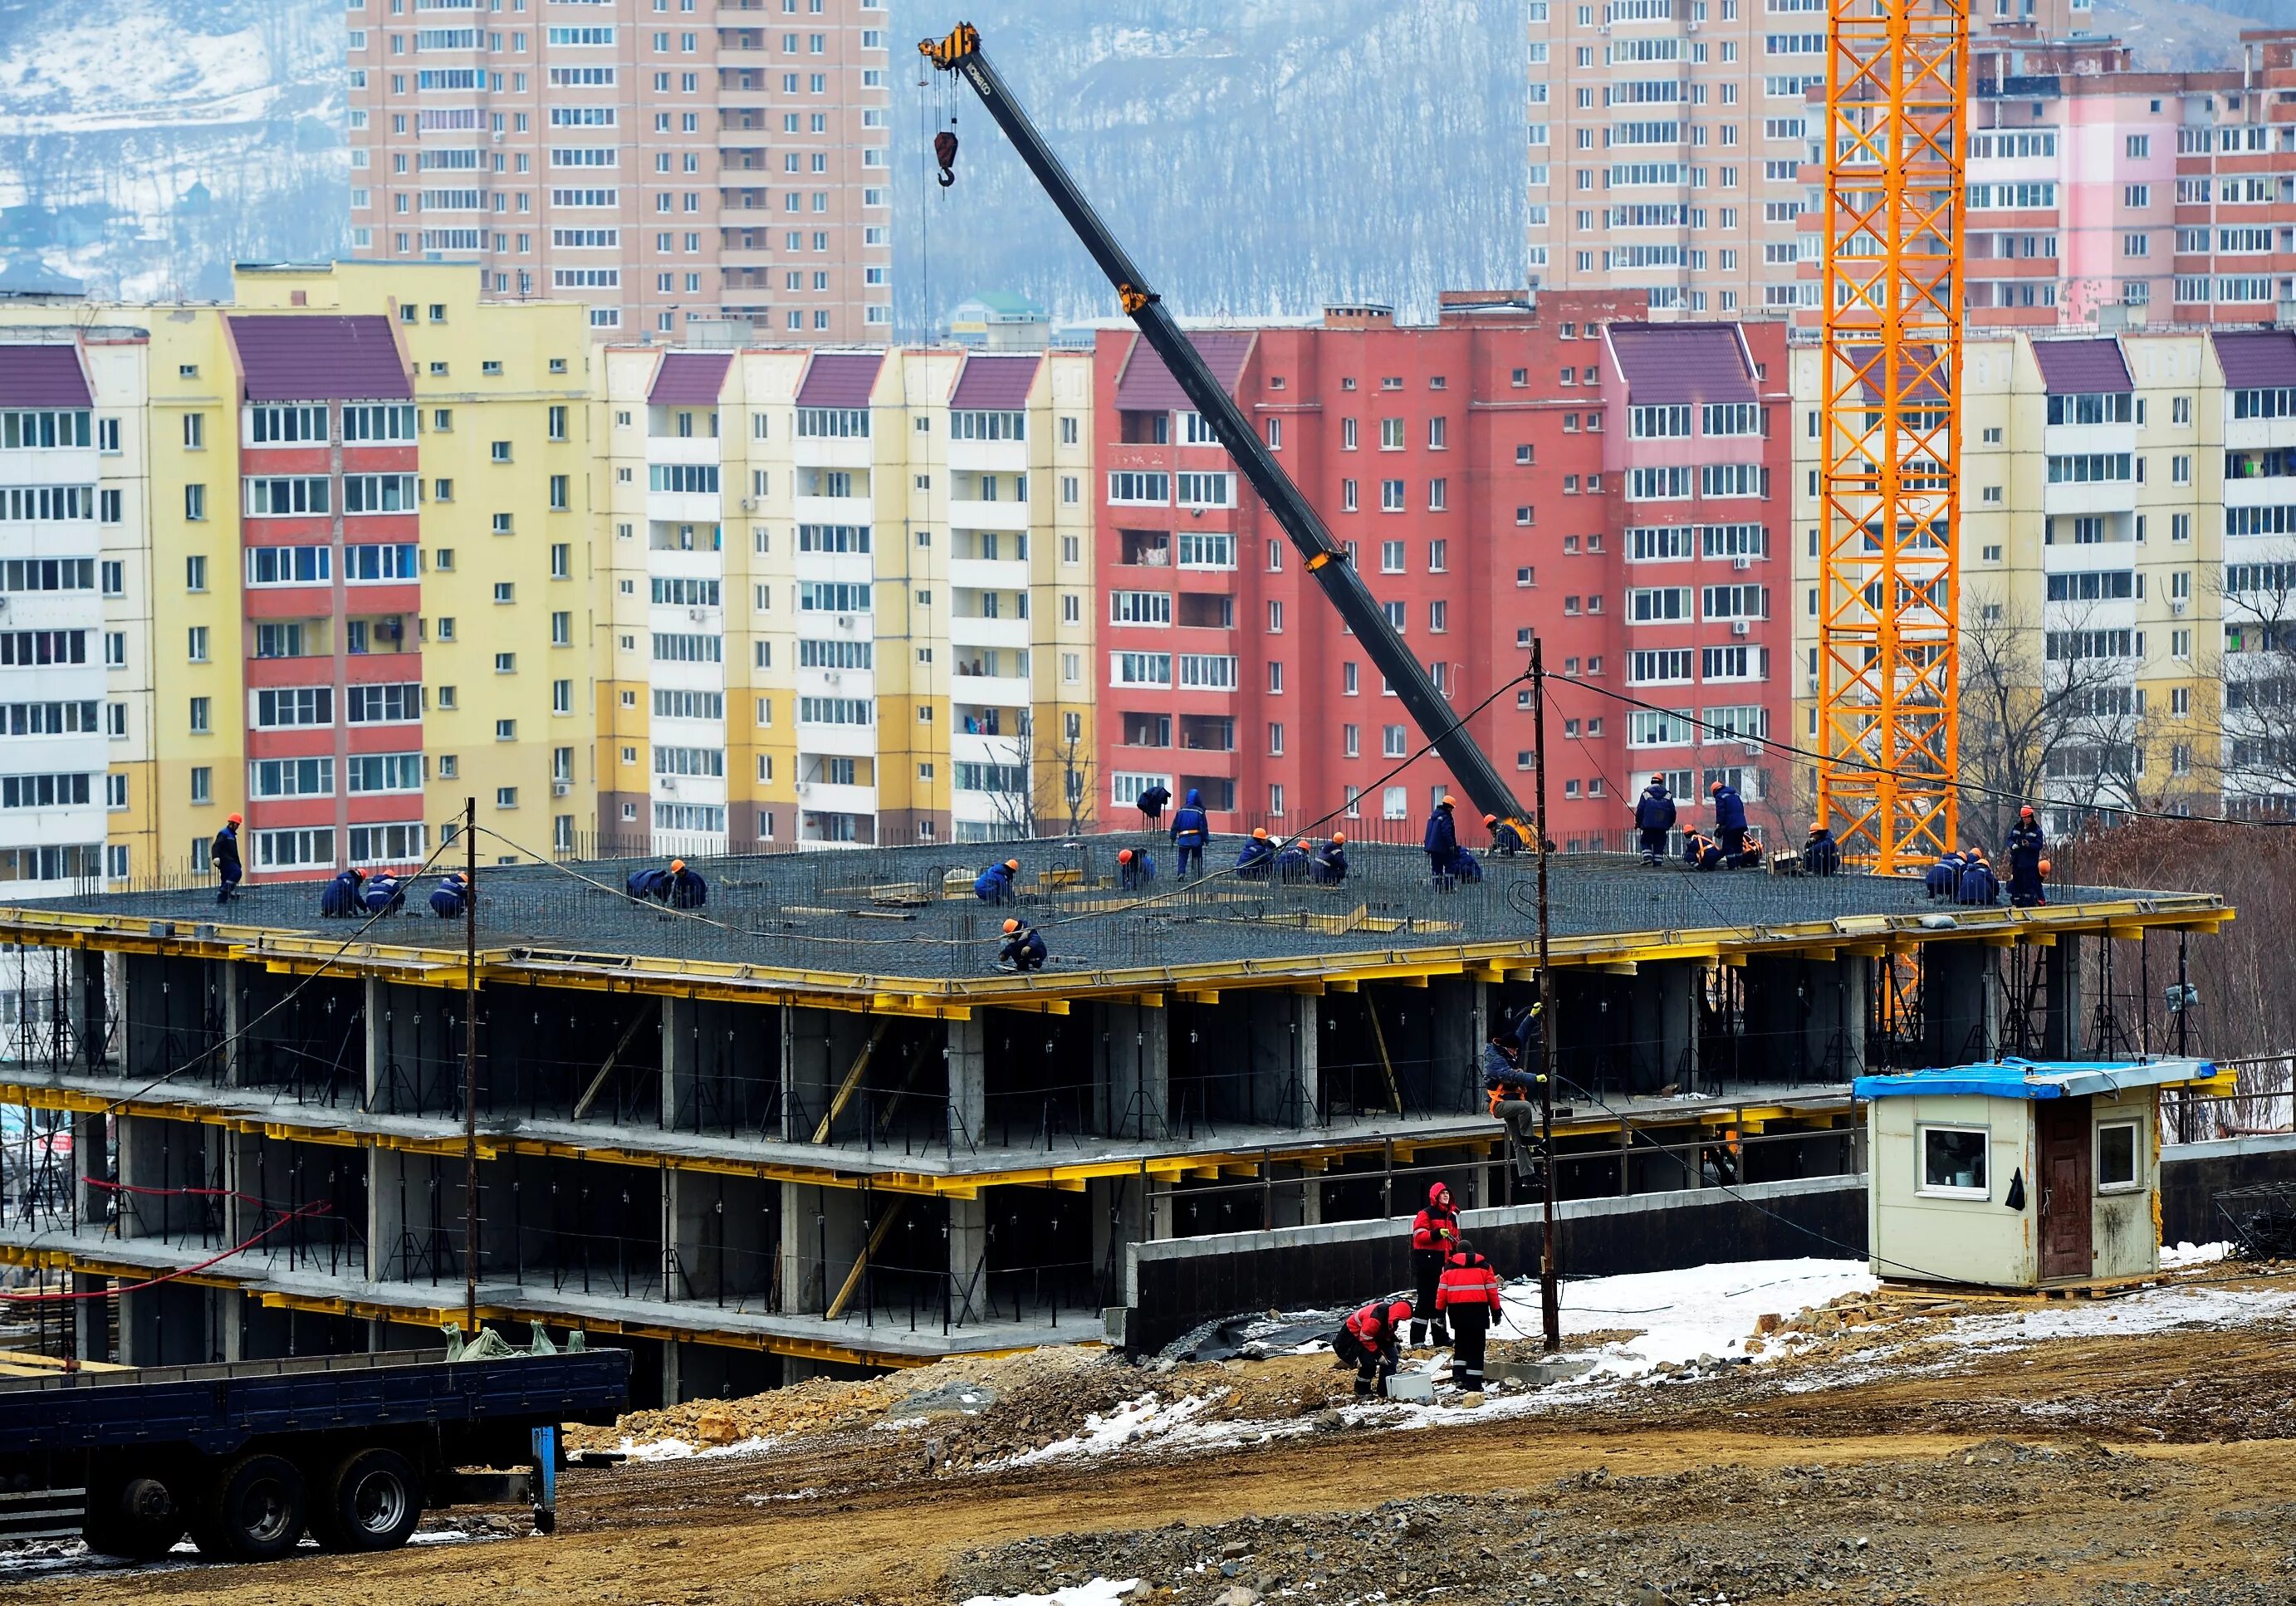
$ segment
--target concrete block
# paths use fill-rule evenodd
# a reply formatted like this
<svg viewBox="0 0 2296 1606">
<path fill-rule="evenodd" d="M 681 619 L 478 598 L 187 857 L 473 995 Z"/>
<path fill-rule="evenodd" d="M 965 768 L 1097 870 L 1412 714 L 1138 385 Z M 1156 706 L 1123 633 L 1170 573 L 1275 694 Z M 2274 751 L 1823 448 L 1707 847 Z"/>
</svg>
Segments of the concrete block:
<svg viewBox="0 0 2296 1606">
<path fill-rule="evenodd" d="M 1485 1367 L 1486 1378 L 1535 1388 L 1585 1375 L 1594 1370 L 1595 1363 L 1588 1360 L 1556 1356 L 1525 1361 L 1490 1362 Z"/>
<path fill-rule="evenodd" d="M 1407 1403 L 1431 1404 L 1435 1397 L 1435 1380 L 1431 1372 L 1402 1370 L 1386 1380 L 1386 1397 L 1391 1400 Z"/>
</svg>

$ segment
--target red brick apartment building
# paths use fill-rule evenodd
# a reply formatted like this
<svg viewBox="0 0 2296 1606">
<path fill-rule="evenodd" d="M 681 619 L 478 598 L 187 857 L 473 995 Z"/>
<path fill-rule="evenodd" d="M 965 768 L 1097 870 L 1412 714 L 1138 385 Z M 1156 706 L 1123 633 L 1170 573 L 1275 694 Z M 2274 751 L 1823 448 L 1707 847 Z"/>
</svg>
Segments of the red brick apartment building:
<svg viewBox="0 0 2296 1606">
<path fill-rule="evenodd" d="M 1400 326 L 1385 307 L 1332 308 L 1319 325 L 1206 331 L 1191 337 L 1326 520 L 1453 705 L 1470 709 L 1524 673 L 1534 631 L 1557 684 L 1549 714 L 1551 832 L 1569 848 L 1614 847 L 1643 777 L 1663 769 L 1687 792 L 1721 771 L 1759 785 L 1746 744 L 1702 729 L 1785 729 L 1791 621 L 1773 616 L 1785 605 L 1791 456 L 1783 323 L 1651 325 L 1639 292 L 1448 293 L 1434 325 Z M 1335 616 L 1285 538 L 1152 352 L 1130 331 L 1108 331 L 1097 344 L 1100 775 L 1104 820 L 1121 829 L 1148 784 L 1200 790 L 1218 831 L 1302 830 L 1331 812 L 1350 835 L 1410 839 L 1449 779 L 1431 757 L 1386 774 L 1424 741 Z M 1529 801 L 1533 713 L 1524 687 L 1478 713 L 1470 728 Z"/>
</svg>

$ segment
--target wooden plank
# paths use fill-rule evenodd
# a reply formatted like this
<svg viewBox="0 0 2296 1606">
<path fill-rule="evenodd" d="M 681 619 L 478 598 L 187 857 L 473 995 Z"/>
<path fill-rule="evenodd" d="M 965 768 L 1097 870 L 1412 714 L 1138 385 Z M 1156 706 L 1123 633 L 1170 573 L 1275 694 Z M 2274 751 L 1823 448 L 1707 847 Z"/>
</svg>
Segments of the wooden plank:
<svg viewBox="0 0 2296 1606">
<path fill-rule="evenodd" d="M 838 1293 L 824 1313 L 826 1320 L 834 1320 L 842 1315 L 846 1307 L 858 1288 L 866 1267 L 899 1216 L 904 1200 L 898 1197 L 892 1200 L 873 1230 L 866 1245 L 850 1270 Z"/>
<path fill-rule="evenodd" d="M 1402 1114 L 1402 1102 L 1398 1081 L 1379 1020 L 1375 1002 L 1370 994 L 1362 996 L 1388 1089 L 1393 1111 L 1398 1115 Z"/>
<path fill-rule="evenodd" d="M 620 1055 L 627 1047 L 641 1023 L 645 1020 L 647 1012 L 642 1008 L 636 1011 L 617 1043 L 573 1108 L 572 1118 L 578 1120 L 582 1118 L 612 1071 Z"/>
<path fill-rule="evenodd" d="M 874 1053 L 890 1029 L 890 1020 L 880 1019 L 853 1062 L 816 1127 L 812 1142 L 817 1144 L 827 1143 L 835 1119 L 850 1102 Z"/>
</svg>

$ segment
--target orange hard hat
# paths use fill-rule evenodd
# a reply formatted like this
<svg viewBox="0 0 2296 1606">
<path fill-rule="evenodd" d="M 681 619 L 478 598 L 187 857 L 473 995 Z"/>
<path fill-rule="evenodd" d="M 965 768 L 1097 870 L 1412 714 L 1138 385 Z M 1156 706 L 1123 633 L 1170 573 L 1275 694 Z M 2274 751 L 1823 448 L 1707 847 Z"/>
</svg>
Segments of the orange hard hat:
<svg viewBox="0 0 2296 1606">
<path fill-rule="evenodd" d="M 1710 795 L 1718 794 L 1724 787 L 1723 782 L 1718 779 L 1710 783 Z"/>
<path fill-rule="evenodd" d="M 2038 863 L 2038 872 L 2041 876 L 2046 877 L 2051 873 L 2051 861 L 2044 857 Z"/>
<path fill-rule="evenodd" d="M 2030 805 L 2021 806 L 2020 813 L 2021 818 L 2030 818 L 2033 816 L 2035 811 Z"/>
<path fill-rule="evenodd" d="M 1347 840 L 1344 833 L 1335 833 L 1330 840 L 1335 845 L 1344 845 Z"/>
<path fill-rule="evenodd" d="M 1264 827 L 1254 828 L 1252 834 L 1255 840 L 1264 840 L 1267 839 L 1268 833 Z"/>
<path fill-rule="evenodd" d="M 1004 864 L 1004 867 L 1011 871 L 1017 872 L 1021 866 L 1017 859 L 1008 859 Z"/>
<path fill-rule="evenodd" d="M 1129 864 L 1134 860 L 1135 855 L 1133 850 L 1129 848 L 1120 849 L 1117 856 L 1119 864 Z"/>
<path fill-rule="evenodd" d="M 1495 825 L 1497 822 L 1497 816 L 1494 814 L 1486 814 L 1484 820 L 1485 825 Z"/>
<path fill-rule="evenodd" d="M 1002 930 L 1008 935 L 1019 930 L 1020 923 L 1017 919 L 1008 918 L 1004 922 Z"/>
<path fill-rule="evenodd" d="M 1824 822 L 1820 820 L 1816 820 L 1811 823 L 1808 829 L 1814 834 L 1825 829 Z"/>
<path fill-rule="evenodd" d="M 1446 794 L 1441 800 L 1440 807 L 1451 807 L 1455 806 L 1455 799 L 1451 795 Z"/>
<path fill-rule="evenodd" d="M 1665 777 L 1662 773 L 1653 773 L 1650 777 L 1650 783 L 1657 785 L 1663 785 Z"/>
<path fill-rule="evenodd" d="M 234 825 L 242 823 L 242 817 L 241 814 L 234 812 L 226 816 L 228 823 Z"/>
<path fill-rule="evenodd" d="M 671 861 L 670 869 L 673 873 L 681 873 L 685 869 L 685 862 L 681 858 L 675 858 Z"/>
</svg>

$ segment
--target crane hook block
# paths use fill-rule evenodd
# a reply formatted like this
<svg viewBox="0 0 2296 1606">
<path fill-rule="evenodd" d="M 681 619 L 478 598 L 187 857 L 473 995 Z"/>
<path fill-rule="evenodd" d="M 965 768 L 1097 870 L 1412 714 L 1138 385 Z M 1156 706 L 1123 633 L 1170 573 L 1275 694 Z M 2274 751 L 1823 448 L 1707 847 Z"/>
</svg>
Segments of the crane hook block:
<svg viewBox="0 0 2296 1606">
<path fill-rule="evenodd" d="M 934 153 L 939 167 L 939 184 L 943 188 L 951 187 L 955 181 L 954 167 L 959 146 L 958 137 L 953 131 L 943 130 L 936 134 L 933 143 Z"/>
</svg>

